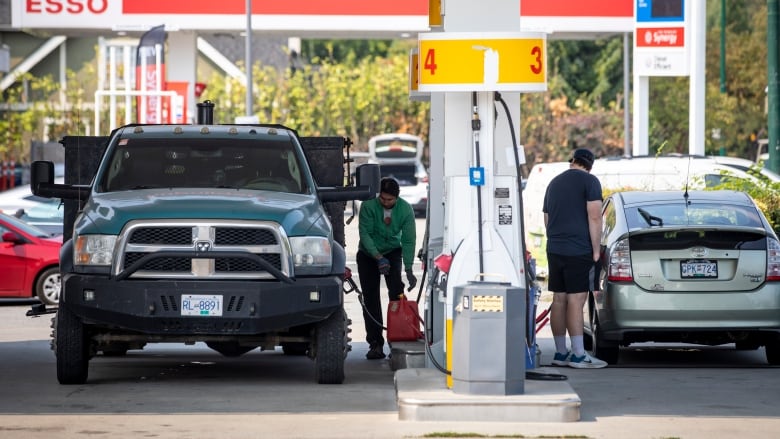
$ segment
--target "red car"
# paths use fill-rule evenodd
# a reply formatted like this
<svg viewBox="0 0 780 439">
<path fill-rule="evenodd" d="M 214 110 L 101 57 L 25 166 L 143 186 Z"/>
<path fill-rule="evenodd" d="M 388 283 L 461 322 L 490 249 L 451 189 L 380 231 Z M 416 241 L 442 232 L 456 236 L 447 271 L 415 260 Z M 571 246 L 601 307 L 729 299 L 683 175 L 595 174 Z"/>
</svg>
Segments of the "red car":
<svg viewBox="0 0 780 439">
<path fill-rule="evenodd" d="M 59 252 L 62 245 L 62 235 L 52 237 L 51 235 L 14 217 L 0 213 L 0 297 L 7 298 L 29 298 L 36 297 L 46 304 L 53 305 L 58 303 L 60 292 Z"/>
</svg>

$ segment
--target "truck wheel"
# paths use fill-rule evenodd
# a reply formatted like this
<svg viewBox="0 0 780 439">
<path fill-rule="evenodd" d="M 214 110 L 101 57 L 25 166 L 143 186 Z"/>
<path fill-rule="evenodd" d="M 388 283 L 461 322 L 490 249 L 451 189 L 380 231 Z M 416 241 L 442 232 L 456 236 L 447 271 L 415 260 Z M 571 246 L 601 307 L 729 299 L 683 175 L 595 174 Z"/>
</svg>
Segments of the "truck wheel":
<svg viewBox="0 0 780 439">
<path fill-rule="evenodd" d="M 315 341 L 315 371 L 316 379 L 319 384 L 341 384 L 344 380 L 344 364 L 349 348 L 349 322 L 342 306 L 325 320 L 319 323 L 316 328 Z"/>
<path fill-rule="evenodd" d="M 35 293 L 41 302 L 47 305 L 56 305 L 59 301 L 61 285 L 61 279 L 60 272 L 58 267 L 50 267 L 43 272 L 38 278 L 35 285 Z"/>
<path fill-rule="evenodd" d="M 216 351 L 226 357 L 238 357 L 256 348 L 253 346 L 243 346 L 236 342 L 206 342 L 207 346 L 212 349 Z"/>
<path fill-rule="evenodd" d="M 60 307 L 55 315 L 56 327 L 54 333 L 54 340 L 57 368 L 57 377 L 60 384 L 85 384 L 88 375 L 89 345 L 85 327 L 79 318 L 66 308 Z"/>
</svg>

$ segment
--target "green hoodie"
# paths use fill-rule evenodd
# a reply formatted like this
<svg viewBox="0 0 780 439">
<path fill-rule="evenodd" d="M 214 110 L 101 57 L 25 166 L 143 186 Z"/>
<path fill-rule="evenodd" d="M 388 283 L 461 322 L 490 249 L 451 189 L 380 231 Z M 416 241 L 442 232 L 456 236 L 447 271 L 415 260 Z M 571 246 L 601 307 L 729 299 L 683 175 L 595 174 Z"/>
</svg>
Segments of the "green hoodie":
<svg viewBox="0 0 780 439">
<path fill-rule="evenodd" d="M 399 197 L 391 211 L 391 221 L 388 226 L 384 221 L 384 208 L 380 203 L 378 198 L 365 201 L 361 205 L 359 215 L 359 241 L 358 248 L 368 254 L 376 258 L 380 255 L 401 247 L 404 266 L 405 270 L 412 269 L 416 242 L 416 228 L 414 212 L 410 204 Z"/>
</svg>

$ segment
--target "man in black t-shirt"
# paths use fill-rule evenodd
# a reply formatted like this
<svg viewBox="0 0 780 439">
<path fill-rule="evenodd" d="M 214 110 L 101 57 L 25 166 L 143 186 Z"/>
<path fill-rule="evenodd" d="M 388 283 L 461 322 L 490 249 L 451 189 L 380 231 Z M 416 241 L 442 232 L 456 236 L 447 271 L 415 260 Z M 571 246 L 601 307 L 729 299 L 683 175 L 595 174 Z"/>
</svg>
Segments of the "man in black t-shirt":
<svg viewBox="0 0 780 439">
<path fill-rule="evenodd" d="M 607 366 L 605 362 L 589 355 L 584 349 L 583 332 L 583 309 L 589 292 L 595 285 L 596 266 L 599 262 L 602 225 L 601 213 L 602 199 L 601 185 L 598 179 L 590 174 L 595 158 L 590 150 L 582 148 L 575 150 L 570 161 L 570 169 L 555 177 L 548 186 L 544 199 L 543 208 L 547 239 L 548 273 L 548 289 L 553 292 L 550 322 L 556 348 L 552 365 L 580 368 L 601 368 Z M 571 341 L 571 351 L 566 348 L 566 336 L 567 330 Z"/>
</svg>

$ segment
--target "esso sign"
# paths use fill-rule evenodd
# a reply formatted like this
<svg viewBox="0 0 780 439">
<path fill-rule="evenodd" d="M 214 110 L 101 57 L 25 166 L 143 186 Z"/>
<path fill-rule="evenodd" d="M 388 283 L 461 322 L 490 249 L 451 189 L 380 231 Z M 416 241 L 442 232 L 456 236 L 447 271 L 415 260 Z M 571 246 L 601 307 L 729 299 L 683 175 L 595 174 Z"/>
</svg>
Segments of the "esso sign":
<svg viewBox="0 0 780 439">
<path fill-rule="evenodd" d="M 97 14 L 101 14 L 107 11 L 109 4 L 109 0 L 25 0 L 26 5 L 25 9 L 27 13 L 36 14 L 44 13 L 53 14 L 82 14 L 86 13 Z"/>
</svg>

